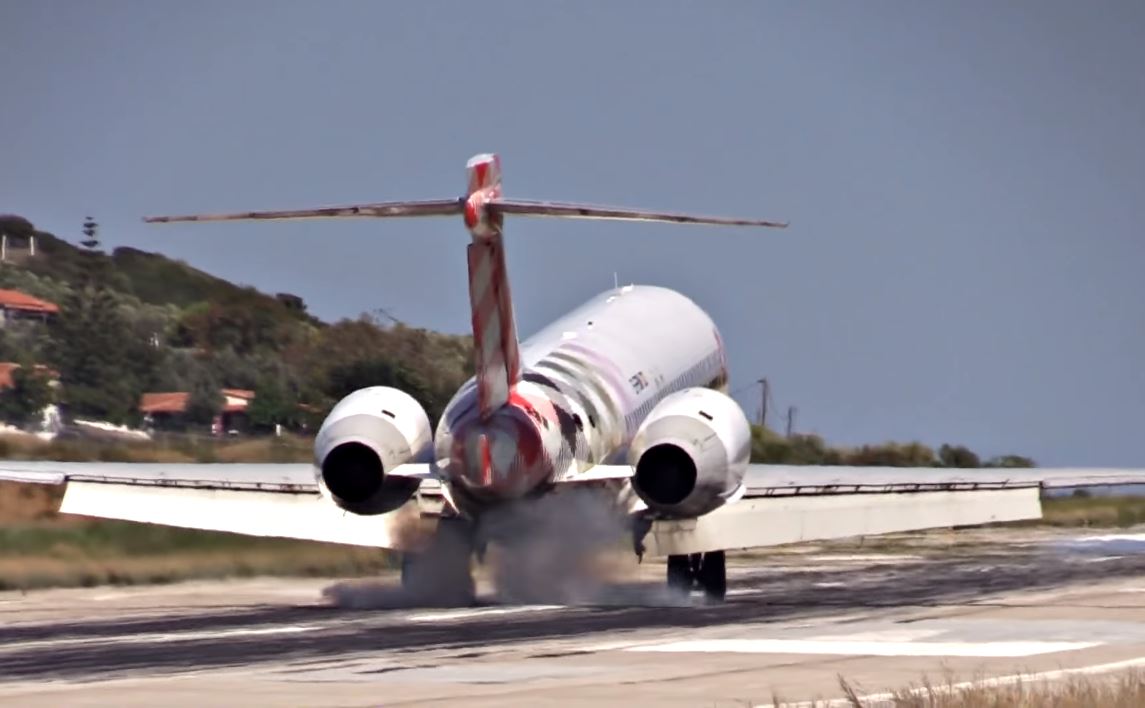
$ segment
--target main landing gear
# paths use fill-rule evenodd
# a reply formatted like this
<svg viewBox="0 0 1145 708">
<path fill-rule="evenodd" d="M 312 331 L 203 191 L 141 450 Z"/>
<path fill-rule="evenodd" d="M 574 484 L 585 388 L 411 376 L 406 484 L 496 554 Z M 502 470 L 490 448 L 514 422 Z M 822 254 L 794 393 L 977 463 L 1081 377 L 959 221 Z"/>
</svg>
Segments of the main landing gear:
<svg viewBox="0 0 1145 708">
<path fill-rule="evenodd" d="M 471 523 L 462 519 L 441 519 L 438 524 L 432 541 L 425 551 L 418 553 L 406 553 L 402 555 L 401 576 L 402 587 L 411 599 L 433 605 L 449 607 L 472 605 L 475 600 L 475 587 L 472 572 L 471 562 L 475 551 L 475 534 Z"/>
<path fill-rule="evenodd" d="M 709 601 L 721 602 L 725 599 L 727 586 L 725 552 L 720 551 L 685 555 L 669 555 L 667 563 L 667 580 L 670 589 L 677 590 L 688 593 L 695 589 L 701 590 Z"/>
</svg>

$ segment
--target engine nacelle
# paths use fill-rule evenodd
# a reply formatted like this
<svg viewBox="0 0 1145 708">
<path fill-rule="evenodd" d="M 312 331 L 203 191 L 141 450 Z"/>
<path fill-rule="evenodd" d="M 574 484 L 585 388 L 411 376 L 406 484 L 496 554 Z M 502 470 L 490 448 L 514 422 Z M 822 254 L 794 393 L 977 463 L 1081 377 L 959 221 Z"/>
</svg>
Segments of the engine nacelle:
<svg viewBox="0 0 1145 708">
<path fill-rule="evenodd" d="M 340 401 L 324 421 L 315 440 L 314 455 L 317 479 L 323 493 L 329 495 L 340 508 L 361 515 L 382 514 L 398 508 L 408 501 L 418 489 L 419 480 L 386 476 L 387 472 L 407 462 L 428 462 L 432 457 L 432 435 L 426 411 L 412 396 L 391 387 L 377 386 L 355 391 Z"/>
<path fill-rule="evenodd" d="M 652 510 L 671 517 L 692 518 L 705 514 L 719 507 L 740 488 L 750 458 L 751 438 L 750 426 L 740 406 L 730 397 L 714 389 L 692 388 L 669 395 L 656 405 L 637 431 L 629 451 L 629 463 L 635 467 L 632 488 Z"/>
</svg>

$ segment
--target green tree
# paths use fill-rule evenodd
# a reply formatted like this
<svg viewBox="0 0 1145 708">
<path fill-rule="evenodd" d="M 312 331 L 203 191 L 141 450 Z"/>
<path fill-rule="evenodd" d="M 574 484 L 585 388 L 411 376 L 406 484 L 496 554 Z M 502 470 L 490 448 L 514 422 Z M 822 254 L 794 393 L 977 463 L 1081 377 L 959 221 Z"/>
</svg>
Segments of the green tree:
<svg viewBox="0 0 1145 708">
<path fill-rule="evenodd" d="M 272 430 L 276 424 L 295 428 L 300 422 L 302 417 L 297 396 L 277 380 L 269 380 L 255 388 L 255 396 L 248 408 L 248 413 L 252 426 L 260 430 Z"/>
<path fill-rule="evenodd" d="M 41 371 L 37 371 L 34 367 L 24 364 L 12 371 L 12 386 L 0 392 L 0 418 L 5 422 L 18 427 L 25 427 L 37 421 L 45 408 L 53 402 L 53 393 L 48 375 Z"/>
<path fill-rule="evenodd" d="M 152 344 L 134 332 L 120 310 L 114 294 L 105 289 L 96 286 L 75 291 L 62 305 L 60 313 L 50 327 L 49 361 L 60 372 L 61 390 L 61 405 L 71 417 L 81 416 L 92 417 L 115 423 L 126 423 L 134 420 L 140 395 L 154 379 L 162 355 Z"/>
<path fill-rule="evenodd" d="M 985 465 L 986 467 L 997 468 L 1031 468 L 1036 467 L 1036 463 L 1030 458 L 1013 454 L 994 457 L 988 460 Z"/>
<path fill-rule="evenodd" d="M 922 467 L 936 467 L 939 463 L 931 449 L 923 444 L 916 442 L 903 444 L 890 442 L 877 445 L 865 445 L 847 452 L 843 456 L 843 464 L 854 466 Z"/>
<path fill-rule="evenodd" d="M 208 372 L 199 372 L 192 380 L 188 394 L 188 398 L 184 418 L 190 425 L 209 426 L 212 422 L 221 412 L 225 403 L 225 399 L 216 380 Z"/>
<path fill-rule="evenodd" d="M 948 444 L 943 444 L 940 448 L 938 453 L 940 462 L 943 467 L 954 468 L 977 468 L 982 466 L 978 455 L 964 446 L 952 446 Z"/>
</svg>

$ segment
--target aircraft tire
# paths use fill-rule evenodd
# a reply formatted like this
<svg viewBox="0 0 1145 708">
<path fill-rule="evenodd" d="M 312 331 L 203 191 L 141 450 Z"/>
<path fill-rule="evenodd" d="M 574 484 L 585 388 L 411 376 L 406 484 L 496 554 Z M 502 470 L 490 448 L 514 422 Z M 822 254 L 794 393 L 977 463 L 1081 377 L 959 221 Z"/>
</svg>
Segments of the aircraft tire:
<svg viewBox="0 0 1145 708">
<path fill-rule="evenodd" d="M 726 597 L 727 586 L 726 573 L 726 559 L 724 551 L 715 551 L 703 554 L 697 579 L 698 583 L 708 600 L 716 602 L 723 602 Z"/>
<path fill-rule="evenodd" d="M 686 555 L 669 555 L 667 561 L 667 583 L 670 590 L 689 593 L 694 586 L 694 578 L 691 566 L 690 557 Z"/>
</svg>

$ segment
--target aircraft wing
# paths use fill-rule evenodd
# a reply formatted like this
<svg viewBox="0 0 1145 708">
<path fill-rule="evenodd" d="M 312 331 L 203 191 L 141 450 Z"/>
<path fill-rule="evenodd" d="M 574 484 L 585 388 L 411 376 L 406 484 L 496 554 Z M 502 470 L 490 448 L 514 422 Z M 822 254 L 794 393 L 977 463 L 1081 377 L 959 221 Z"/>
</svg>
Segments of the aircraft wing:
<svg viewBox="0 0 1145 708">
<path fill-rule="evenodd" d="M 749 465 L 741 497 L 697 519 L 653 521 L 642 539 L 644 551 L 651 555 L 687 554 L 726 549 L 740 549 L 929 529 L 979 525 L 1041 518 L 1041 490 L 1081 487 L 1145 484 L 1145 469 L 1067 468 L 997 468 L 965 469 L 762 465 Z"/>
<path fill-rule="evenodd" d="M 403 507 L 383 515 L 363 516 L 345 512 L 321 497 L 310 464 L 177 464 L 22 461 L 0 461 L 0 480 L 45 484 L 67 484 L 60 511 L 64 513 L 249 535 L 290 538 L 401 550 L 415 550 L 427 542 L 435 521 L 422 517 L 422 503 L 439 504 L 440 487 L 426 465 L 403 465 L 394 473 L 423 480 L 417 496 Z"/>
<path fill-rule="evenodd" d="M 721 508 L 696 519 L 650 521 L 642 540 L 644 553 L 662 555 L 769 546 L 789 543 L 1041 518 L 1040 491 L 1055 488 L 1145 484 L 1145 470 L 1089 468 L 961 469 L 750 465 L 741 492 Z M 175 464 L 21 461 L 0 461 L 0 480 L 67 485 L 60 511 L 65 513 L 259 536 L 283 537 L 411 551 L 426 543 L 445 499 L 428 465 L 405 464 L 394 473 L 423 480 L 415 498 L 393 513 L 366 517 L 345 512 L 320 497 L 310 464 Z M 602 465 L 561 480 L 565 483 L 628 479 L 632 473 L 628 465 Z"/>
</svg>

